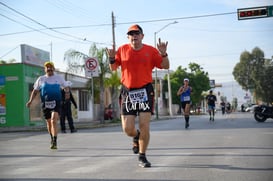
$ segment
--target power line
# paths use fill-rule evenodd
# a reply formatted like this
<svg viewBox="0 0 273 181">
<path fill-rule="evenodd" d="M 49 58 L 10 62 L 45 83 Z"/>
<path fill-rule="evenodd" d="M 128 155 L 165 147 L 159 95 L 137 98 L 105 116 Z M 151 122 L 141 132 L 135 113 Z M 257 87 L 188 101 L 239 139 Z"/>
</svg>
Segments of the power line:
<svg viewBox="0 0 273 181">
<path fill-rule="evenodd" d="M 51 28 L 46 26 L 35 20 L 16 10 L 1 2 L 0 3 L 1 4 L 11 10 L 17 13 L 18 14 L 19 14 L 27 19 L 28 19 L 37 24 L 45 28 L 46 29 L 47 29 L 56 33 L 58 33 L 66 36 L 71 37 L 78 40 L 85 41 L 91 43 L 101 44 L 105 44 L 106 43 L 102 43 L 90 41 L 85 38 L 80 38 L 73 35 L 68 34 L 58 31 L 54 30 L 56 29 L 51 29 Z M 42 34 L 42 32 L 37 29 L 32 28 L 28 26 L 27 27 L 35 31 L 41 32 Z M 65 40 L 66 40 L 68 39 L 65 39 L 51 35 L 47 34 L 49 36 L 53 36 L 53 37 Z M 1 15 L 3 16 L 11 20 L 13 19 L 6 17 L 8 16 Z M 22 23 L 17 22 L 18 21 L 12 20 L 20 24 Z M 67 40 L 69 41 L 73 41 L 74 40 Z M 24 26 L 26 26 L 25 24 Z"/>
<path fill-rule="evenodd" d="M 131 22 L 119 23 L 115 23 L 118 24 L 126 24 L 141 23 L 159 22 L 168 21 L 182 20 L 189 19 L 204 18 L 218 16 L 222 16 L 226 15 L 237 14 L 237 12 L 229 12 L 225 13 L 219 13 L 215 14 L 199 15 L 193 16 L 181 17 L 175 18 L 161 19 L 147 20 L 139 21 Z"/>
<path fill-rule="evenodd" d="M 19 47 L 20 46 L 16 46 L 16 47 L 10 50 L 6 53 L 0 57 L 0 59 L 1 59 L 13 51 Z"/>
<path fill-rule="evenodd" d="M 82 7 L 77 4 L 70 2 L 66 0 L 57 0 L 53 1 L 49 0 L 46 0 L 46 2 L 59 9 L 60 9 L 66 13 L 70 15 L 72 15 L 78 18 L 82 18 L 82 16 L 88 17 L 90 19 L 94 19 L 88 15 L 90 14 L 89 12 L 90 10 L 83 9 Z M 79 13 L 82 15 L 75 14 L 75 8 L 78 14 Z"/>
<path fill-rule="evenodd" d="M 10 33 L 0 34 L 0 36 L 6 36 L 18 34 L 28 33 L 36 31 L 39 31 L 51 29 L 51 30 L 56 29 L 68 29 L 77 28 L 90 27 L 91 25 L 83 25 L 84 26 L 71 26 L 55 27 L 43 28 L 39 29 L 24 31 Z M 101 24 L 99 25 L 92 25 L 93 26 L 93 27 L 98 26 L 109 26 L 112 24 Z M 15 22 L 19 24 L 21 23 Z M 16 20 L 11 20 L 14 21 Z"/>
<path fill-rule="evenodd" d="M 144 23 L 159 22 L 168 21 L 188 19 L 204 18 L 211 17 L 229 15 L 238 13 L 236 12 L 227 12 L 225 13 L 210 14 L 202 15 L 190 16 L 174 18 L 160 19 L 147 20 L 143 20 L 131 22 L 126 22 L 116 23 L 116 25 L 132 24 L 137 23 Z M 38 29 L 40 30 L 44 30 L 48 29 L 59 33 L 64 34 L 58 31 L 55 30 L 58 29 L 64 29 L 81 28 L 95 27 L 106 26 L 112 26 L 112 24 L 94 24 L 92 25 L 82 25 L 72 26 L 54 27 L 48 27 L 44 25 L 41 25 L 46 28 L 44 29 Z M 0 36 L 10 35 L 24 33 L 32 32 L 30 31 L 27 31 L 23 32 L 17 32 L 6 34 L 0 34 Z M 64 35 L 69 36 L 71 35 L 66 34 Z M 79 39 L 78 37 L 75 38 Z"/>
<path fill-rule="evenodd" d="M 12 8 L 1 2 L 0 1 L 1 4 L 15 12 L 28 19 L 41 26 L 57 33 L 59 33 L 67 36 L 71 36 L 72 35 L 68 35 L 64 33 L 54 30 L 53 30 L 46 26 L 33 19 L 18 11 Z M 76 39 L 79 39 L 77 36 Z"/>
<path fill-rule="evenodd" d="M 0 14 L 0 16 L 2 16 L 10 20 L 11 21 L 12 21 L 26 27 L 32 30 L 33 31 L 37 31 L 43 34 L 47 34 L 46 35 L 60 39 L 66 40 L 68 39 L 65 39 L 52 35 L 49 34 L 41 31 L 38 29 L 33 28 L 29 26 L 17 21 L 2 14 Z"/>
<path fill-rule="evenodd" d="M 82 44 L 83 43 L 82 41 L 95 43 L 98 44 L 105 44 L 107 43 L 102 43 L 90 41 L 85 39 L 81 38 L 65 33 L 55 30 L 58 29 L 63 29 L 82 28 L 92 27 L 105 26 L 110 26 L 113 24 L 105 24 L 89 25 L 85 25 L 56 27 L 49 27 L 45 25 L 44 25 L 37 21 L 27 16 L 8 6 L 1 2 L 0 2 L 2 5 L 10 9 L 20 15 L 45 28 L 43 29 L 37 29 L 24 25 L 21 23 L 10 18 L 6 17 L 7 18 L 17 23 L 27 27 L 31 29 L 31 31 L 26 31 L 16 32 L 12 33 L 0 34 L 0 36 L 4 36 L 17 34 L 28 33 L 33 31 L 37 31 L 46 35 L 65 40 L 67 39 L 62 38 L 42 32 L 42 30 L 49 30 L 66 36 L 71 37 L 77 40 L 80 40 Z M 130 22 L 116 23 L 116 25 L 130 24 L 135 23 L 145 23 L 158 22 L 178 20 L 188 19 L 205 18 L 210 17 L 221 16 L 235 14 L 238 12 L 227 12 L 225 13 L 209 14 L 203 15 L 189 16 L 185 17 L 171 18 L 161 19 L 145 20 Z M 68 40 L 69 41 L 74 41 L 72 40 Z"/>
</svg>

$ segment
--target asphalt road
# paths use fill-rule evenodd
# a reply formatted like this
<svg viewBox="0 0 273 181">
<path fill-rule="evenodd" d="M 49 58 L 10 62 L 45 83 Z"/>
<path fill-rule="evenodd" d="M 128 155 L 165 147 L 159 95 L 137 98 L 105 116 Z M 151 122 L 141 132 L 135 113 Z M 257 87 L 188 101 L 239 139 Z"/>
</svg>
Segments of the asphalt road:
<svg viewBox="0 0 273 181">
<path fill-rule="evenodd" d="M 76 133 L 59 134 L 58 141 L 58 150 L 49 150 L 49 136 L 45 131 L 37 132 L 18 132 L 0 133 L 0 180 L 47 181 L 56 181 L 69 180 L 88 181 L 103 180 L 107 181 L 140 180 L 148 181 L 152 180 L 177 181 L 185 180 L 194 181 L 266 181 L 273 181 L 273 119 L 267 121 L 263 123 L 258 123 L 253 119 L 253 115 L 249 113 L 234 113 L 229 115 L 223 115 L 217 114 L 214 123 L 209 123 L 208 116 L 192 116 L 190 119 L 190 129 L 185 130 L 183 117 L 176 117 L 172 119 L 165 119 L 151 122 L 151 138 L 149 148 L 147 153 L 147 158 L 152 164 L 152 168 L 142 168 L 138 167 L 137 156 L 131 151 L 132 140 L 123 134 L 120 126 L 108 127 L 92 129 L 81 129 Z"/>
</svg>

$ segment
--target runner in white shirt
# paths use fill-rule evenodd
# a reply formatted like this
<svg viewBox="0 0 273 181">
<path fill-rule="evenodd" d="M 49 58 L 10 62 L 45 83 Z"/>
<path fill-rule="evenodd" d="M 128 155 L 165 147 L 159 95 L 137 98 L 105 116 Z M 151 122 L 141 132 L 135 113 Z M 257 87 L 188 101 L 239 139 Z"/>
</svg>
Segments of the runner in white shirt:
<svg viewBox="0 0 273 181">
<path fill-rule="evenodd" d="M 46 74 L 38 78 L 35 83 L 29 100 L 26 104 L 27 107 L 30 107 L 31 103 L 39 91 L 40 95 L 42 104 L 43 115 L 47 122 L 47 125 L 48 131 L 51 137 L 51 143 L 50 148 L 53 149 L 57 149 L 57 120 L 59 119 L 61 100 L 61 88 L 67 87 L 66 82 L 63 77 L 60 76 L 54 73 L 55 68 L 53 62 L 52 62 L 47 61 L 44 65 L 45 69 L 44 69 Z"/>
</svg>

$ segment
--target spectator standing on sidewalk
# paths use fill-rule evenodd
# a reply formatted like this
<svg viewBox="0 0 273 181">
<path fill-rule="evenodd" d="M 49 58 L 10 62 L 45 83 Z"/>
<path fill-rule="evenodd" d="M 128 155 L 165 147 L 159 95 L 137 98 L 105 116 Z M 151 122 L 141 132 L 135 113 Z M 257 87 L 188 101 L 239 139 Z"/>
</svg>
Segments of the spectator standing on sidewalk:
<svg viewBox="0 0 273 181">
<path fill-rule="evenodd" d="M 129 43 L 118 48 L 117 52 L 113 49 L 107 49 L 109 60 L 109 65 L 111 70 L 114 71 L 119 67 L 121 67 L 121 79 L 122 87 L 120 97 L 122 126 L 123 130 L 128 136 L 133 137 L 133 151 L 135 154 L 139 154 L 139 167 L 151 167 L 151 163 L 146 159 L 146 153 L 150 137 L 150 122 L 154 107 L 154 90 L 152 84 L 152 71 L 154 68 L 167 69 L 169 68 L 169 61 L 167 51 L 168 42 L 161 42 L 160 38 L 156 48 L 142 43 L 144 36 L 142 28 L 138 25 L 133 25 L 128 29 L 127 36 Z M 135 122 L 136 116 L 139 116 L 139 131 L 135 127 Z"/>
<path fill-rule="evenodd" d="M 222 113 L 222 115 L 224 115 L 226 110 L 226 105 L 223 99 L 221 103 L 220 102 Z"/>
<path fill-rule="evenodd" d="M 184 85 L 180 87 L 178 91 L 177 90 L 177 95 L 180 96 L 181 107 L 182 107 L 185 120 L 185 128 L 187 129 L 189 126 L 190 111 L 191 97 L 192 87 L 189 86 L 189 79 L 187 78 L 185 78 L 183 82 L 184 82 Z"/>
<path fill-rule="evenodd" d="M 77 132 L 77 131 L 74 126 L 74 121 L 72 115 L 71 107 L 71 103 L 73 104 L 76 109 L 77 109 L 77 105 L 75 100 L 73 96 L 71 91 L 71 87 L 72 83 L 69 81 L 67 81 L 67 83 L 68 87 L 64 88 L 62 91 L 62 98 L 61 109 L 60 124 L 62 133 L 66 133 L 66 128 L 65 123 L 66 117 L 67 119 L 71 134 L 72 133 Z"/>
<path fill-rule="evenodd" d="M 27 107 L 30 107 L 32 102 L 37 94 L 40 92 L 40 96 L 42 104 L 42 108 L 44 117 L 46 119 L 47 127 L 49 133 L 51 137 L 51 143 L 50 148 L 53 149 L 57 149 L 57 137 L 58 131 L 57 126 L 57 122 L 59 118 L 60 111 L 61 105 L 61 88 L 65 88 L 66 87 L 66 83 L 63 77 L 60 76 L 55 73 L 54 74 L 55 68 L 53 62 L 48 61 L 44 63 L 44 70 L 46 74 L 42 76 L 38 77 L 38 78 L 34 84 L 32 93 L 29 100 L 26 104 Z"/>
</svg>

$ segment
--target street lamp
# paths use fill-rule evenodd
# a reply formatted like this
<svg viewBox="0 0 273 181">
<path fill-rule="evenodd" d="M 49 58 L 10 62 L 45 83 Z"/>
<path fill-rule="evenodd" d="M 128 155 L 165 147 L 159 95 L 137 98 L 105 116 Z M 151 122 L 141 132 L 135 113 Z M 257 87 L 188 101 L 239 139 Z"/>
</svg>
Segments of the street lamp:
<svg viewBox="0 0 273 181">
<path fill-rule="evenodd" d="M 169 100 L 168 98 L 169 108 L 169 112 L 170 116 L 173 116 L 172 109 L 172 96 L 171 87 L 170 76 L 170 72 L 168 68 L 167 80 L 168 78 L 168 96 Z"/>
<path fill-rule="evenodd" d="M 160 118 L 158 116 L 158 97 L 157 93 L 158 95 L 157 91 L 158 93 L 157 86 L 157 68 L 155 68 L 155 97 L 156 97 L 155 101 L 156 107 L 155 105 L 156 111 L 156 119 Z M 169 23 L 164 26 L 160 29 L 158 31 L 154 32 L 154 45 L 156 49 L 156 38 L 157 40 L 156 36 L 157 34 L 169 26 L 173 24 L 179 23 L 176 21 Z M 168 73 L 169 75 L 169 70 Z M 169 91 L 170 93 L 170 88 Z"/>
</svg>

